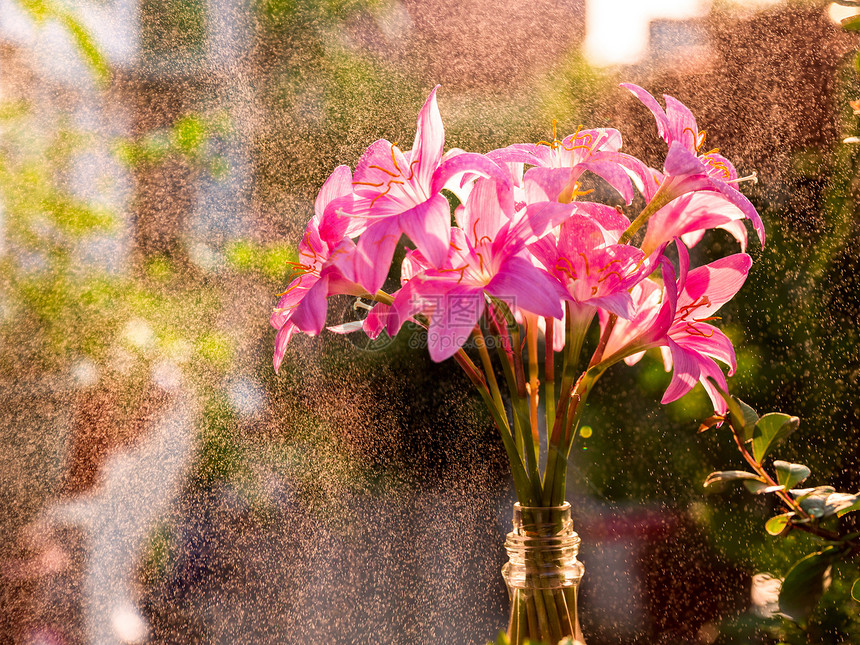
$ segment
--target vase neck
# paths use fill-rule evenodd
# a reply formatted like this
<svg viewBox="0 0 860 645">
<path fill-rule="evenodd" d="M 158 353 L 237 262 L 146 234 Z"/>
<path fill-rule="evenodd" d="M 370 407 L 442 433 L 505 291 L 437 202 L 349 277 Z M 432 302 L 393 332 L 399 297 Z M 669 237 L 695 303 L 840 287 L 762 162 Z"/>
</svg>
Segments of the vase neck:
<svg viewBox="0 0 860 645">
<path fill-rule="evenodd" d="M 569 503 L 565 502 L 563 505 L 548 507 L 533 507 L 523 506 L 518 503 L 514 505 L 512 522 L 513 526 L 513 533 L 518 536 L 527 537 L 561 537 L 574 536 Z"/>
</svg>

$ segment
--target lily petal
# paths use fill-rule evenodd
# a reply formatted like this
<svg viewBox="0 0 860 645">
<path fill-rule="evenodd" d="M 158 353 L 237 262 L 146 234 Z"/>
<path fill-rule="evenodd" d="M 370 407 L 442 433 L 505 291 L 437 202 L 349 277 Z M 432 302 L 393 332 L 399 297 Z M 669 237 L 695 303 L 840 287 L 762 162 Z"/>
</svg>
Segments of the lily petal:
<svg viewBox="0 0 860 645">
<path fill-rule="evenodd" d="M 696 334 L 675 334 L 670 330 L 670 335 L 676 343 L 684 348 L 702 355 L 706 355 L 721 361 L 730 367 L 729 375 L 734 374 L 737 366 L 735 352 L 731 342 L 725 334 L 715 327 L 706 323 L 695 323 Z"/>
<path fill-rule="evenodd" d="M 712 316 L 719 308 L 733 297 L 743 285 L 749 272 L 752 262 L 751 258 L 745 254 L 735 254 L 718 260 L 689 272 L 682 292 L 678 297 L 678 310 L 706 298 L 706 302 L 697 307 L 695 311 L 696 318 L 703 319 Z"/>
<path fill-rule="evenodd" d="M 390 321 L 391 315 L 396 315 L 391 306 L 384 303 L 377 303 L 362 323 L 362 328 L 370 339 L 376 340 L 381 333 L 386 329 Z"/>
<path fill-rule="evenodd" d="M 581 163 L 580 168 L 590 171 L 603 179 L 619 193 L 628 205 L 631 203 L 635 195 L 633 184 L 631 178 L 619 164 L 609 159 L 599 159 Z"/>
<path fill-rule="evenodd" d="M 443 307 L 436 311 L 428 328 L 428 348 L 432 361 L 440 362 L 454 355 L 467 341 L 484 310 L 484 297 L 480 289 L 458 288 L 450 289 L 445 295 Z"/>
<path fill-rule="evenodd" d="M 419 251 L 435 266 L 441 266 L 447 257 L 450 243 L 450 208 L 447 200 L 442 194 L 436 194 L 430 199 L 401 214 L 399 218 L 400 228 L 416 245 Z"/>
<path fill-rule="evenodd" d="M 536 167 L 528 170 L 524 176 L 524 192 L 527 203 L 556 201 L 561 193 L 568 187 L 571 181 L 571 172 L 569 168 L 554 168 Z"/>
<path fill-rule="evenodd" d="M 622 83 L 620 86 L 628 90 L 632 93 L 651 111 L 655 118 L 657 125 L 658 133 L 663 137 L 667 144 L 670 144 L 671 128 L 668 117 L 663 109 L 652 95 L 640 86 L 630 83 Z"/>
<path fill-rule="evenodd" d="M 296 328 L 294 325 L 288 322 L 279 329 L 275 339 L 275 348 L 273 358 L 273 367 L 277 373 L 285 356 L 288 344 Z"/>
<path fill-rule="evenodd" d="M 429 185 L 432 177 L 442 158 L 444 145 L 444 129 L 436 98 L 436 93 L 440 86 L 438 84 L 431 92 L 418 116 L 416 133 L 411 153 L 411 161 L 416 163 L 416 171 L 420 183 L 425 186 Z"/>
<path fill-rule="evenodd" d="M 561 300 L 560 296 L 564 293 L 561 287 L 549 275 L 533 266 L 530 262 L 520 257 L 515 256 L 508 259 L 486 287 L 488 293 L 527 311 L 546 317 L 561 318 L 562 314 Z"/>
<path fill-rule="evenodd" d="M 665 404 L 677 400 L 690 391 L 697 384 L 701 372 L 697 355 L 684 349 L 669 338 L 668 345 L 672 357 L 673 367 L 672 379 L 660 403 Z"/>
<path fill-rule="evenodd" d="M 713 186 L 743 212 L 749 220 L 753 223 L 753 227 L 757 234 L 764 249 L 766 235 L 763 223 L 753 204 L 745 196 L 732 186 L 718 179 L 711 177 L 710 181 Z"/>
<path fill-rule="evenodd" d="M 332 201 L 336 199 L 352 193 L 352 174 L 349 166 L 341 165 L 336 168 L 322 186 L 315 200 L 315 217 L 321 222 L 328 206 Z"/>
<path fill-rule="evenodd" d="M 293 311 L 290 321 L 297 329 L 309 335 L 318 335 L 325 325 L 325 320 L 327 311 L 328 277 L 323 277 L 310 288 L 302 300 Z"/>
<path fill-rule="evenodd" d="M 432 194 L 438 193 L 453 178 L 462 173 L 471 172 L 479 176 L 493 179 L 497 182 L 499 190 L 506 191 L 511 190 L 511 182 L 508 172 L 486 156 L 481 154 L 466 152 L 443 160 L 433 174 L 430 190 Z"/>
<path fill-rule="evenodd" d="M 719 367 L 712 360 L 705 360 L 700 364 L 701 372 L 700 380 L 713 405 L 715 413 L 726 415 L 728 409 L 727 405 L 722 396 L 714 386 L 712 379 L 724 392 L 729 390 L 726 379 Z"/>
<path fill-rule="evenodd" d="M 369 293 L 374 294 L 381 288 L 387 276 L 388 272 L 401 231 L 397 218 L 386 218 L 373 223 L 360 238 L 356 246 L 355 257 L 355 267 L 356 281 L 367 289 Z"/>
<path fill-rule="evenodd" d="M 697 123 L 695 118 L 690 110 L 682 103 L 672 96 L 664 95 L 664 99 L 666 106 L 665 112 L 669 126 L 669 130 L 673 140 L 681 143 L 686 147 L 693 152 L 698 152 L 698 148 L 701 143 Z"/>
</svg>

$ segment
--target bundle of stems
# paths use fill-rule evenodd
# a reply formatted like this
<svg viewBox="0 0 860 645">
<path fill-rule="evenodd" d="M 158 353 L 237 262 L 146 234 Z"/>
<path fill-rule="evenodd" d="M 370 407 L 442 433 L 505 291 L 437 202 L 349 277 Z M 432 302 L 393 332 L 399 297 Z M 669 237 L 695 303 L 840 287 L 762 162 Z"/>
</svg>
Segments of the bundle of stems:
<svg viewBox="0 0 860 645">
<path fill-rule="evenodd" d="M 598 309 L 569 301 L 564 302 L 564 346 L 558 353 L 553 348 L 554 326 L 559 322 L 553 318 L 542 318 L 544 343 L 540 343 L 540 317 L 523 311 L 521 325 L 506 302 L 485 293 L 486 306 L 484 315 L 472 331 L 470 339 L 480 358 L 480 368 L 461 347 L 453 357 L 476 388 L 491 415 L 505 447 L 518 500 L 523 507 L 554 507 L 563 504 L 565 495 L 568 460 L 587 399 L 595 384 L 607 369 L 621 358 L 617 355 L 605 361 L 604 351 L 617 319 L 616 314 L 609 314 L 598 343 L 585 369 L 578 372 L 584 341 Z M 628 244 L 650 217 L 670 200 L 659 190 L 620 237 L 619 243 Z M 505 406 L 491 353 L 493 347 L 507 388 L 510 409 Z M 393 295 L 380 290 L 368 298 L 387 305 L 394 303 Z M 421 315 L 414 317 L 416 323 L 426 328 L 429 322 Z M 545 459 L 541 459 L 541 446 L 545 447 Z"/>
</svg>

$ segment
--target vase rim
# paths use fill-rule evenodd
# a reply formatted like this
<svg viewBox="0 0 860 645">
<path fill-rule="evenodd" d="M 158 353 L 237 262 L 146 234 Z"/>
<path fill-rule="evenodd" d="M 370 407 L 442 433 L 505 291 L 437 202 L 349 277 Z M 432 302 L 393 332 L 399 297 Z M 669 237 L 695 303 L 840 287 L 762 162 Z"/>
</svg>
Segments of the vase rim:
<svg viewBox="0 0 860 645">
<path fill-rule="evenodd" d="M 563 504 L 555 506 L 524 506 L 519 502 L 515 502 L 514 508 L 527 509 L 555 510 L 562 511 L 570 509 L 571 507 L 569 502 L 565 501 Z"/>
</svg>

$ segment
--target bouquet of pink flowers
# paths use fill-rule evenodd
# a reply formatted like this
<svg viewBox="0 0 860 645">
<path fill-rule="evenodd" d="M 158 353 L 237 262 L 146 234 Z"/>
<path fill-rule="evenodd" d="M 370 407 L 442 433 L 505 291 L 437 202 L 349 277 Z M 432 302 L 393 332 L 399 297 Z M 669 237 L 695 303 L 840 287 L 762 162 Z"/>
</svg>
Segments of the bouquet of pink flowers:
<svg viewBox="0 0 860 645">
<path fill-rule="evenodd" d="M 392 337 L 408 322 L 425 328 L 429 354 L 435 362 L 454 357 L 481 394 L 505 445 L 520 505 L 525 508 L 559 508 L 564 502 L 567 460 L 585 402 L 595 383 L 607 369 L 618 362 L 636 363 L 648 349 L 659 348 L 672 378 L 661 402 L 674 401 L 702 382 L 718 415 L 725 415 L 726 380 L 717 360 L 733 371 L 736 364 L 732 343 L 713 323 L 716 311 L 742 287 L 750 268 L 744 219 L 749 219 L 763 245 L 765 229 L 754 207 L 737 189 L 741 180 L 732 164 L 715 150 L 703 151 L 705 137 L 688 108 L 666 95 L 664 108 L 642 87 L 624 84 L 653 113 L 668 150 L 660 171 L 621 151 L 621 134 L 611 128 L 581 129 L 561 139 L 514 145 L 482 154 L 455 149 L 445 152 L 443 127 L 434 89 L 419 113 L 414 143 L 408 152 L 383 139 L 370 144 L 354 171 L 340 165 L 323 185 L 300 247 L 294 277 L 270 319 L 277 332 L 273 365 L 278 369 L 294 331 L 317 335 L 326 326 L 327 298 L 346 293 L 376 302 L 365 320 L 331 328 L 342 333 L 362 329 L 372 339 L 385 332 Z M 558 596 L 537 596 L 514 602 L 509 633 L 557 641 L 562 636 L 576 636 L 574 621 Z M 723 228 L 738 241 L 743 252 L 691 269 L 688 251 L 711 228 Z M 587 171 L 601 179 L 629 206 L 641 194 L 644 207 L 632 220 L 619 208 L 590 200 L 580 180 Z M 382 290 L 399 242 L 404 234 L 412 244 L 400 266 L 400 288 L 390 293 Z M 600 338 L 586 365 L 579 364 L 585 337 L 596 318 L 600 327 Z M 496 375 L 496 364 L 508 389 L 507 405 Z M 673 244 L 675 263 L 664 253 Z"/>
</svg>

